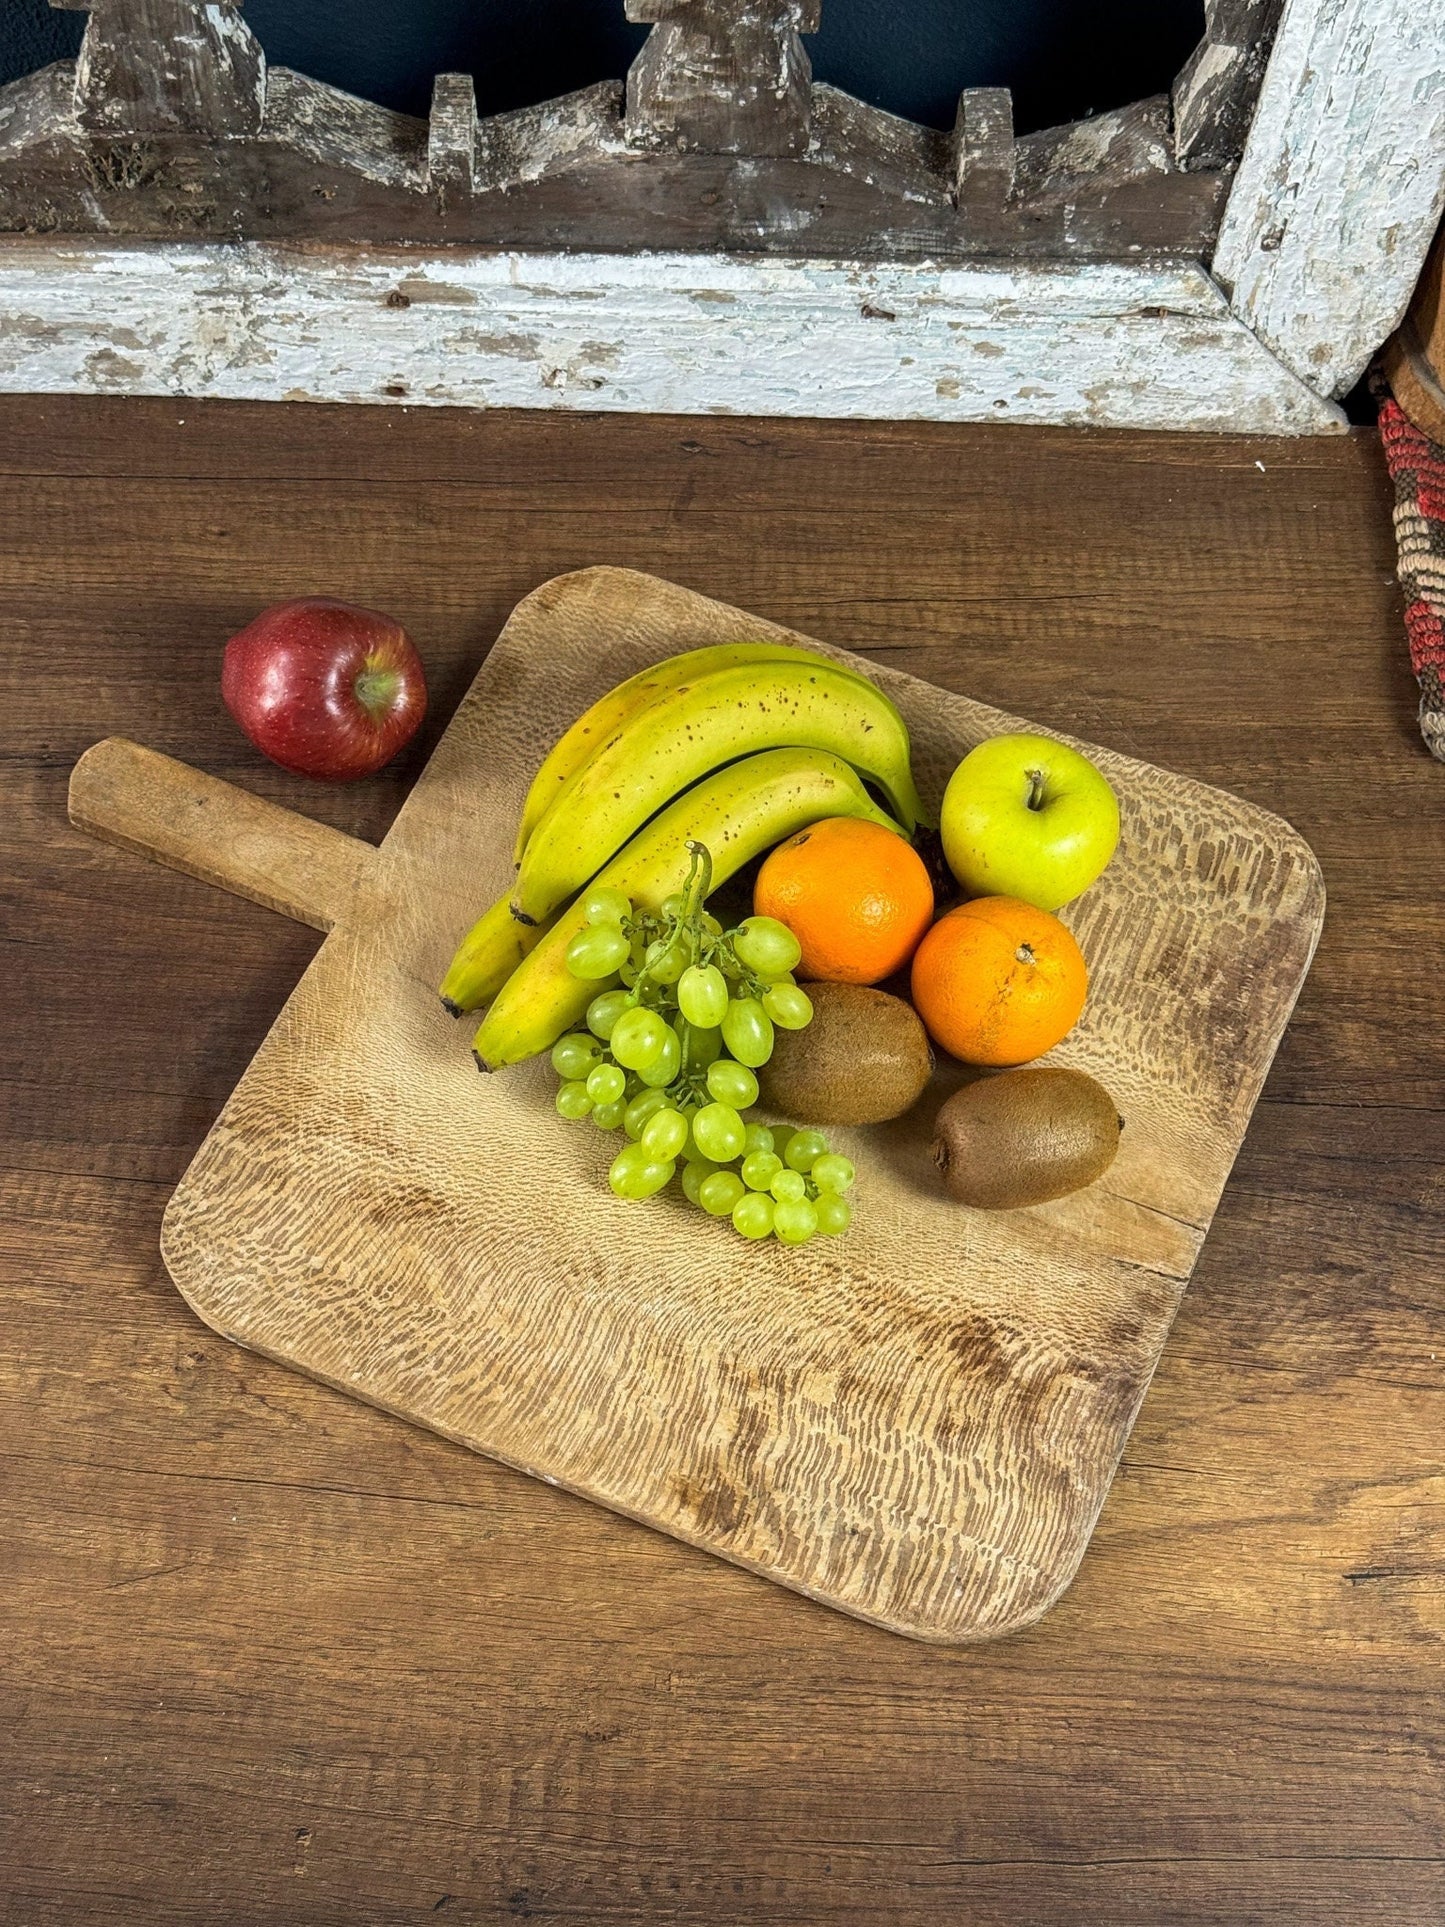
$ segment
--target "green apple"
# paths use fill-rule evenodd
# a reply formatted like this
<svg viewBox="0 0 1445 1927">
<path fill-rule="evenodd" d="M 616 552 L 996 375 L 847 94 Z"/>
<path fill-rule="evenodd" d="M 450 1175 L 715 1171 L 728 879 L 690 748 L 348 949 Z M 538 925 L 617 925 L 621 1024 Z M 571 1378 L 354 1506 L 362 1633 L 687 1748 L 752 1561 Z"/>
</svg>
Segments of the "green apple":
<svg viewBox="0 0 1445 1927">
<path fill-rule="evenodd" d="M 1113 791 L 1098 769 L 1079 752 L 1043 735 L 1018 733 L 999 736 L 977 746 L 959 764 L 948 784 L 942 807 L 941 832 L 946 858 L 957 880 L 970 895 L 1012 895 L 1051 913 L 1077 896 L 1100 876 L 1114 854 L 1119 838 L 1119 811 Z"/>
</svg>

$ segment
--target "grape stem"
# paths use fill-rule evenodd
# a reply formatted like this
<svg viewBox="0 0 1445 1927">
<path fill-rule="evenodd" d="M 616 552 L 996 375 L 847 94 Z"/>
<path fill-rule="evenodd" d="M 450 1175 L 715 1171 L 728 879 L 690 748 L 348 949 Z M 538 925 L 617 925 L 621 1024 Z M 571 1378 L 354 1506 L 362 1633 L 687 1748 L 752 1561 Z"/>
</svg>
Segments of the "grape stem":
<svg viewBox="0 0 1445 1927">
<path fill-rule="evenodd" d="M 682 909 L 668 920 L 664 927 L 665 955 L 688 925 L 698 923 L 702 903 L 711 887 L 712 875 L 712 858 L 706 845 L 690 840 L 686 846 L 690 854 L 690 867 L 683 891 Z M 630 1004 L 634 1006 L 640 1003 L 651 973 L 645 964 L 633 984 L 630 994 Z M 700 925 L 695 934 L 700 941 Z"/>
<path fill-rule="evenodd" d="M 709 848 L 699 841 L 689 840 L 686 846 L 691 855 L 691 867 L 684 888 L 684 907 L 679 922 L 684 923 L 695 919 L 711 889 L 713 865 Z"/>
</svg>

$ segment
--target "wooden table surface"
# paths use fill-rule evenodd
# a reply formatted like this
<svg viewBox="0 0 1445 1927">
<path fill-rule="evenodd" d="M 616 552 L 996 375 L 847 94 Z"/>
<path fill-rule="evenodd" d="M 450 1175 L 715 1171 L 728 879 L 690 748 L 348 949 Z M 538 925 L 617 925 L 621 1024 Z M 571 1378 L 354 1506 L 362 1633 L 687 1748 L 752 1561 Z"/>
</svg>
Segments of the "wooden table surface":
<svg viewBox="0 0 1445 1927">
<path fill-rule="evenodd" d="M 565 1921 L 1051 1927 L 1438 1922 L 1445 1907 L 1445 1331 L 1439 1318 L 1445 1269 L 1445 776 L 1416 738 L 1381 460 L 1370 435 L 1297 443 L 1008 430 L 10 398 L 0 403 L 0 644 L 5 930 L 0 1203 L 0 1920 L 35 1927 Z M 347 1400 L 215 1338 L 174 1293 L 156 1251 L 163 1203 L 318 941 L 310 931 L 72 832 L 64 812 L 69 765 L 98 736 L 122 732 L 358 834 L 379 838 L 510 606 L 543 577 L 595 561 L 649 569 L 987 700 L 1230 788 L 1291 818 L 1319 852 L 1332 900 L 1323 943 L 1078 1580 L 1038 1626 L 991 1647 L 933 1650 L 872 1630 Z M 415 633 L 433 678 L 433 718 L 396 768 L 351 790 L 311 786 L 260 761 L 220 705 L 219 647 L 262 604 L 324 590 L 395 612 Z"/>
</svg>

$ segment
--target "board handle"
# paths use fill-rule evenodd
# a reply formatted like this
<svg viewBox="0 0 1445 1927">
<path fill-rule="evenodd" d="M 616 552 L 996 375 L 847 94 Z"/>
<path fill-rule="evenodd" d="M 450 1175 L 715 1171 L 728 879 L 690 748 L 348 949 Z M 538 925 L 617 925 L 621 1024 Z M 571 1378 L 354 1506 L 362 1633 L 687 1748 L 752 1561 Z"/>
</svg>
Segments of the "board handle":
<svg viewBox="0 0 1445 1927">
<path fill-rule="evenodd" d="M 171 758 L 119 737 L 95 743 L 76 763 L 68 785 L 70 822 L 103 840 L 144 855 L 325 932 L 346 920 L 379 855 L 375 846 L 252 795 Z"/>
</svg>

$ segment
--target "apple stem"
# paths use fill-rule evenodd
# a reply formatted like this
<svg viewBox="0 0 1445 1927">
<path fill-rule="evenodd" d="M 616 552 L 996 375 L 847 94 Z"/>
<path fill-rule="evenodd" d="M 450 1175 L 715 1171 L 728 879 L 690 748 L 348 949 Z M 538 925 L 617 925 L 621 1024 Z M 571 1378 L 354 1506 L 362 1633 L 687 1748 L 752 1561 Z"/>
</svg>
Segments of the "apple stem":
<svg viewBox="0 0 1445 1927">
<path fill-rule="evenodd" d="M 393 705 L 400 686 L 400 677 L 394 669 L 365 669 L 355 679 L 354 690 L 357 700 L 375 720 Z"/>
<path fill-rule="evenodd" d="M 1030 790 L 1025 802 L 1030 810 L 1038 811 L 1043 807 L 1045 783 L 1045 773 L 1038 768 L 1026 772 L 1030 781 Z"/>
</svg>

